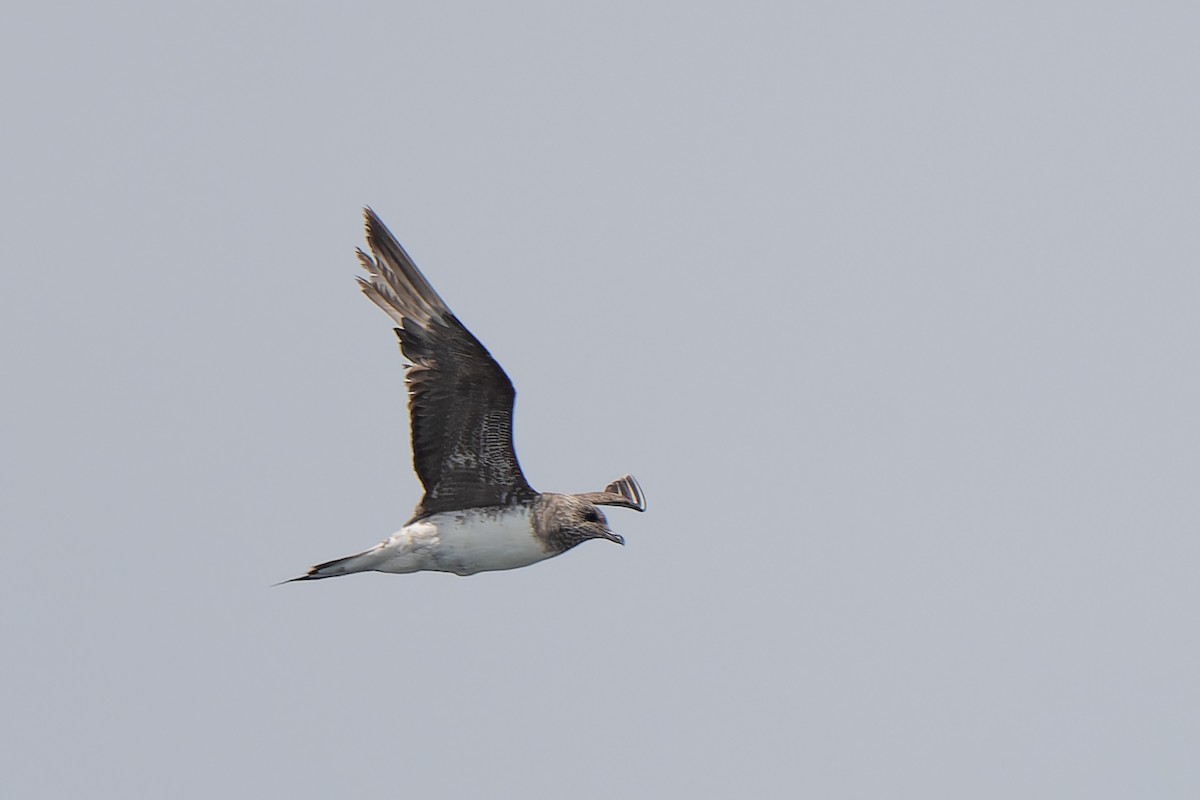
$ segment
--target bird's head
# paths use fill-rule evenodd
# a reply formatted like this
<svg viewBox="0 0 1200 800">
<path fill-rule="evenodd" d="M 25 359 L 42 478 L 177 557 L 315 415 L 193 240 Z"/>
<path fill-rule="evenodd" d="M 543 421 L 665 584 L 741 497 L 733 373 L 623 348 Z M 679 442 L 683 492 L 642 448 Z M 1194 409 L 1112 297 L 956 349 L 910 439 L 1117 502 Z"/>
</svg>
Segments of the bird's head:
<svg viewBox="0 0 1200 800">
<path fill-rule="evenodd" d="M 604 539 L 623 545 L 624 538 L 609 528 L 605 516 L 595 504 L 578 496 L 565 494 L 545 494 L 541 496 L 545 503 L 543 518 L 549 540 L 553 545 L 561 550 L 569 549 L 589 539 Z"/>
</svg>

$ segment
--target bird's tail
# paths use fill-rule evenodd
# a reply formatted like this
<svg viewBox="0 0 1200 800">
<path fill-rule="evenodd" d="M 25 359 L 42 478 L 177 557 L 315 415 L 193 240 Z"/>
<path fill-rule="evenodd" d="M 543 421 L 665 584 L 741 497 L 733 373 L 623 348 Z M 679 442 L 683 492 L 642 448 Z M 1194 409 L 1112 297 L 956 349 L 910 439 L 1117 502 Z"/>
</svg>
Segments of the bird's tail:
<svg viewBox="0 0 1200 800">
<path fill-rule="evenodd" d="M 360 553 L 326 562 L 313 566 L 303 575 L 280 583 L 314 580 L 335 577 L 361 572 L 374 570 L 378 563 L 377 555 L 379 546 Z"/>
</svg>

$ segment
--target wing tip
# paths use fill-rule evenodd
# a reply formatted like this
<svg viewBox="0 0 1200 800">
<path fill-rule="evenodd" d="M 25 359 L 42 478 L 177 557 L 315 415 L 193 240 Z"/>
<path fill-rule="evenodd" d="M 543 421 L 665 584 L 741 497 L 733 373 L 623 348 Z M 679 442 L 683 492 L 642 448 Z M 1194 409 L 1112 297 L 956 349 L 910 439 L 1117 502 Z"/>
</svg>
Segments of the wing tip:
<svg viewBox="0 0 1200 800">
<path fill-rule="evenodd" d="M 642 512 L 647 508 L 645 495 L 635 478 L 628 474 L 608 484 L 603 491 L 582 493 L 576 496 L 598 505 L 618 506 Z"/>
<path fill-rule="evenodd" d="M 631 502 L 629 507 L 643 513 L 647 507 L 644 493 L 636 479 L 631 474 L 627 474 L 607 485 L 604 491 L 621 495 Z"/>
</svg>

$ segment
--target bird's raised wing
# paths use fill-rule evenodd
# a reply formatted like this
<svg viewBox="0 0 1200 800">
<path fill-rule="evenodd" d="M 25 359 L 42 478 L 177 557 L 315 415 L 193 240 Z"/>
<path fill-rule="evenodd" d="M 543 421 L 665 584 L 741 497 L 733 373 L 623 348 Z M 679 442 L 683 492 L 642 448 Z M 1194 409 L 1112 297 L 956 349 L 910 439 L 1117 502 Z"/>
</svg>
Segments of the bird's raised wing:
<svg viewBox="0 0 1200 800">
<path fill-rule="evenodd" d="M 460 323 L 376 214 L 369 208 L 364 211 L 369 254 L 360 249 L 357 256 L 369 277 L 358 279 L 363 292 L 398 324 L 396 330 L 404 356 L 411 362 L 407 370 L 413 463 L 425 491 L 411 521 L 442 511 L 517 503 L 537 496 L 522 474 L 513 446 L 512 417 L 515 392 L 506 374 L 483 345 Z"/>
<path fill-rule="evenodd" d="M 620 506 L 643 512 L 646 510 L 645 498 L 640 486 L 632 475 L 626 475 L 609 484 L 602 492 L 581 493 L 574 495 L 597 505 Z"/>
</svg>

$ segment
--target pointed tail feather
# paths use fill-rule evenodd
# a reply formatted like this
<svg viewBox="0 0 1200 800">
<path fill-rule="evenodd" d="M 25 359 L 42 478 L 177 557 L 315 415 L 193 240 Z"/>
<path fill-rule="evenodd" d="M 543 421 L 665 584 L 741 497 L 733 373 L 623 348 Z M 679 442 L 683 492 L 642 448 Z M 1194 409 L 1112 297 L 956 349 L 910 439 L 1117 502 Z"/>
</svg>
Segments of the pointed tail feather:
<svg viewBox="0 0 1200 800">
<path fill-rule="evenodd" d="M 280 585 L 292 582 L 315 580 L 340 576 L 373 570 L 376 562 L 374 558 L 368 558 L 377 552 L 378 547 L 364 552 L 318 564 L 310 568 L 304 575 L 275 584 Z"/>
</svg>

